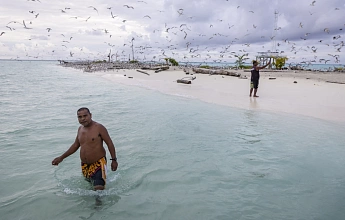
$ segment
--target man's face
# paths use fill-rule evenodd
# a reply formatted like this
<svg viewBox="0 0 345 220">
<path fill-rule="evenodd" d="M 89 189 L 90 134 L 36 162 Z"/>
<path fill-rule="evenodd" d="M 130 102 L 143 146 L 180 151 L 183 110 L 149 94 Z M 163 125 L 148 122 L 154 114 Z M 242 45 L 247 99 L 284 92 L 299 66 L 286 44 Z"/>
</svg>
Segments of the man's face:
<svg viewBox="0 0 345 220">
<path fill-rule="evenodd" d="M 90 124 L 92 120 L 91 119 L 92 117 L 90 113 L 86 110 L 80 110 L 82 111 L 78 111 L 77 114 L 78 119 L 79 123 L 85 127 L 86 127 Z"/>
</svg>

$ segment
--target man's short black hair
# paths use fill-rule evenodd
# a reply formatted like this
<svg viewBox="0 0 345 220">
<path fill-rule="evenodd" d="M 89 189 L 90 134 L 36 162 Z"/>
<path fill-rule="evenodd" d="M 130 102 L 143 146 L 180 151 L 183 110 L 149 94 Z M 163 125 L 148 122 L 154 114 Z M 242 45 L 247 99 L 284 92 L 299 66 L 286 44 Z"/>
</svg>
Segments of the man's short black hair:
<svg viewBox="0 0 345 220">
<path fill-rule="evenodd" d="M 77 112 L 78 113 L 80 111 L 87 110 L 89 114 L 90 112 L 90 110 L 86 107 L 82 107 L 78 109 Z"/>
<path fill-rule="evenodd" d="M 257 63 L 258 63 L 255 59 L 253 62 L 253 65 Z"/>
</svg>

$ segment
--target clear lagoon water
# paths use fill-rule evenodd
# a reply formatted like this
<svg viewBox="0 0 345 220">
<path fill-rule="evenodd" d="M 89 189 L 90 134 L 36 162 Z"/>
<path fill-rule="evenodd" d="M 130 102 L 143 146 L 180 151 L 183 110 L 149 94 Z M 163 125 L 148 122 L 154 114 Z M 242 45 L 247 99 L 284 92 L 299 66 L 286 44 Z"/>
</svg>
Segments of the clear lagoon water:
<svg viewBox="0 0 345 220">
<path fill-rule="evenodd" d="M 100 74 L 92 74 L 58 66 L 56 62 L 22 61 L 0 61 L 0 120 L 2 124 L 0 131 L 0 154 L 2 158 L 0 165 L 0 219 L 149 219 L 340 219 L 344 219 L 345 189 L 345 124 L 295 115 L 231 108 L 171 94 L 163 94 L 153 88 L 126 85 L 107 80 Z M 52 159 L 66 151 L 74 140 L 79 125 L 76 116 L 77 109 L 83 106 L 89 107 L 95 120 L 106 126 L 115 144 L 119 162 L 118 172 L 108 171 L 107 189 L 102 192 L 94 192 L 81 175 L 79 152 L 68 157 L 57 167 L 51 165 Z"/>
</svg>

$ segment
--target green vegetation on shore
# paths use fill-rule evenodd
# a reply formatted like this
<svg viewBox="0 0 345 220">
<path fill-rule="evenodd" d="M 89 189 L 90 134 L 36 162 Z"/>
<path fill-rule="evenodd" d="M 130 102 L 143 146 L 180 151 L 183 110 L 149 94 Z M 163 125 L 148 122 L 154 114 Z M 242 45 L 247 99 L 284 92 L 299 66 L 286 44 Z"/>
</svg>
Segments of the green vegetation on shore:
<svg viewBox="0 0 345 220">
<path fill-rule="evenodd" d="M 274 58 L 273 65 L 274 65 L 276 69 L 282 69 L 288 59 L 287 57 L 272 57 Z"/>
<path fill-rule="evenodd" d="M 336 71 L 341 72 L 345 70 L 345 68 L 343 67 L 334 67 L 334 71 Z"/>
<path fill-rule="evenodd" d="M 104 60 L 103 61 L 101 60 L 98 60 L 91 62 L 96 64 L 99 63 L 106 63 L 108 61 Z"/>
<path fill-rule="evenodd" d="M 241 69 L 245 68 L 245 60 L 250 59 L 246 56 L 248 56 L 248 52 L 247 54 L 237 55 L 233 55 L 238 58 L 237 59 L 235 62 L 237 68 Z"/>
<path fill-rule="evenodd" d="M 164 59 L 168 64 L 168 62 L 172 64 L 172 66 L 179 66 L 179 64 L 175 59 L 171 58 L 164 58 Z"/>
<path fill-rule="evenodd" d="M 212 68 L 208 65 L 201 65 L 199 68 L 209 69 Z"/>
</svg>

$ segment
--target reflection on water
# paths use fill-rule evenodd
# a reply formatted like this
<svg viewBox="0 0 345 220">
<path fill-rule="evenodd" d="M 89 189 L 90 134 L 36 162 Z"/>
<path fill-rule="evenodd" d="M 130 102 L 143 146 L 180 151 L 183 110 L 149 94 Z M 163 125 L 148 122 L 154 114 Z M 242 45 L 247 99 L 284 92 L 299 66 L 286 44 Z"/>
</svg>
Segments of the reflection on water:
<svg viewBox="0 0 345 220">
<path fill-rule="evenodd" d="M 251 97 L 250 98 L 250 106 L 253 110 L 254 109 L 258 108 L 257 102 L 257 98 Z"/>
<path fill-rule="evenodd" d="M 107 210 L 112 207 L 117 203 L 120 201 L 121 197 L 116 195 L 107 196 L 103 196 L 98 195 L 94 196 L 89 196 L 83 197 L 84 202 L 87 204 L 86 207 L 85 212 L 83 216 L 79 216 L 79 218 L 84 220 L 87 219 L 92 219 L 92 217 L 96 214 L 101 212 Z M 101 191 L 98 192 L 101 194 Z"/>
</svg>

